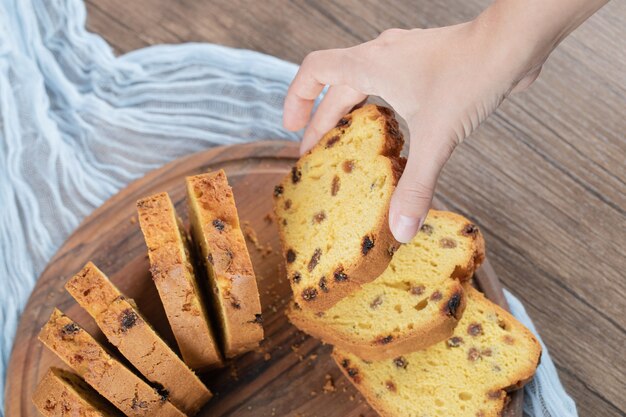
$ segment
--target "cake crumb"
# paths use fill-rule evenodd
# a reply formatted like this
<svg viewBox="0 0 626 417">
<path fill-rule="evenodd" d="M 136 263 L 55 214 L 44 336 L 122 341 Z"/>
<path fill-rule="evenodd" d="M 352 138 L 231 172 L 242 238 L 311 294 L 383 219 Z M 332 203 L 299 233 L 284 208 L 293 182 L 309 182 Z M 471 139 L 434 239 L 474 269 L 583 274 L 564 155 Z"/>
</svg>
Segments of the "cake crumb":
<svg viewBox="0 0 626 417">
<path fill-rule="evenodd" d="M 267 352 L 264 355 L 264 359 L 265 361 L 269 361 L 271 358 L 271 354 Z"/>
<path fill-rule="evenodd" d="M 270 212 L 264 216 L 264 221 L 268 224 L 272 224 L 274 221 L 274 214 Z"/>
<path fill-rule="evenodd" d="M 317 392 L 312 390 L 310 393 L 310 396 L 315 397 L 313 396 L 317 396 Z"/>
<path fill-rule="evenodd" d="M 230 369 L 231 367 L 230 374 L 231 378 L 237 381 L 239 380 L 238 375 L 238 371 L 235 365 L 233 364 L 231 364 Z"/>
<path fill-rule="evenodd" d="M 286 277 L 286 271 L 284 268 L 283 262 L 278 262 L 277 265 L 277 277 L 280 279 L 278 280 L 282 280 L 283 277 Z"/>
<path fill-rule="evenodd" d="M 325 377 L 325 382 L 322 389 L 325 394 L 332 393 L 330 392 L 335 392 L 336 390 L 332 376 L 330 374 L 326 374 Z"/>
<path fill-rule="evenodd" d="M 259 243 L 258 238 L 256 232 L 251 225 L 249 221 L 244 221 L 242 222 L 244 235 L 246 239 L 254 245 L 257 249 L 262 248 L 262 247 Z"/>
<path fill-rule="evenodd" d="M 262 257 L 264 258 L 272 254 L 273 252 L 273 247 L 269 243 L 264 247 L 263 247 L 261 251 L 262 253 Z"/>
<path fill-rule="evenodd" d="M 255 230 L 251 225 L 249 221 L 242 221 L 242 230 L 246 239 L 255 246 L 256 250 L 262 254 L 260 255 L 264 258 L 268 256 L 274 252 L 273 247 L 268 243 L 264 246 L 259 242 L 258 237 Z"/>
<path fill-rule="evenodd" d="M 137 217 L 135 216 L 131 216 L 130 221 L 130 223 L 134 225 L 135 224 L 137 223 Z"/>
</svg>

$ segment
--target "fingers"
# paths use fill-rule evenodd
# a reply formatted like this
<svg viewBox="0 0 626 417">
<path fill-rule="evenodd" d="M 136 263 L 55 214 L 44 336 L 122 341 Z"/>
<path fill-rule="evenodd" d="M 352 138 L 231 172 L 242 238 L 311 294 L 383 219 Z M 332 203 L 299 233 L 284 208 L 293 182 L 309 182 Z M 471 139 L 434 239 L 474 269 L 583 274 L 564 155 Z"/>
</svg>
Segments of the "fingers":
<svg viewBox="0 0 626 417">
<path fill-rule="evenodd" d="M 304 134 L 300 147 L 300 153 L 303 154 L 315 145 L 322 136 L 336 125 L 340 118 L 350 111 L 353 107 L 366 99 L 367 95 L 361 93 L 348 86 L 342 85 L 330 87 L 319 105 L 308 126 Z"/>
<path fill-rule="evenodd" d="M 304 59 L 300 68 L 289 88 L 285 99 L 283 121 L 284 127 L 289 130 L 298 130 L 305 127 L 309 119 L 315 100 L 326 85 L 339 85 L 348 84 L 345 74 L 350 74 L 351 62 L 345 49 L 334 49 L 312 52 Z"/>
<path fill-rule="evenodd" d="M 389 223 L 393 235 L 399 242 L 406 243 L 410 242 L 417 233 L 422 225 L 430 207 L 438 178 L 442 168 L 449 158 L 455 146 L 455 142 L 444 137 L 440 138 L 434 136 L 421 140 L 412 139 L 407 164 L 403 174 L 399 181 L 391 201 Z M 415 130 L 411 129 L 412 136 Z"/>
</svg>

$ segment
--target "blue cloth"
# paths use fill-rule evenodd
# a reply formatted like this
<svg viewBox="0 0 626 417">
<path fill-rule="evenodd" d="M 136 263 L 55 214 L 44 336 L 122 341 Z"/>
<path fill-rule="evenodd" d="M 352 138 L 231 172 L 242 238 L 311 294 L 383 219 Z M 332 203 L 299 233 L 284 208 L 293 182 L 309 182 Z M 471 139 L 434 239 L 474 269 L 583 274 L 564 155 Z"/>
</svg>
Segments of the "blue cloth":
<svg viewBox="0 0 626 417">
<path fill-rule="evenodd" d="M 3 411 L 6 367 L 19 317 L 38 276 L 57 249 L 84 217 L 131 181 L 176 158 L 217 145 L 232 144 L 267 138 L 297 140 L 298 136 L 281 129 L 282 105 L 285 92 L 297 69 L 295 65 L 259 53 L 205 44 L 164 45 L 149 47 L 116 58 L 101 37 L 85 32 L 85 5 L 79 0 L 3 0 L 0 4 L 0 281 L 0 323 L 4 337 L 0 346 L 0 405 Z M 576 416 L 575 405 L 562 389 L 552 362 L 546 350 L 535 381 L 528 389 L 526 408 L 533 416 Z M 517 317 L 535 331 L 521 304 L 509 294 L 509 300 Z"/>
</svg>

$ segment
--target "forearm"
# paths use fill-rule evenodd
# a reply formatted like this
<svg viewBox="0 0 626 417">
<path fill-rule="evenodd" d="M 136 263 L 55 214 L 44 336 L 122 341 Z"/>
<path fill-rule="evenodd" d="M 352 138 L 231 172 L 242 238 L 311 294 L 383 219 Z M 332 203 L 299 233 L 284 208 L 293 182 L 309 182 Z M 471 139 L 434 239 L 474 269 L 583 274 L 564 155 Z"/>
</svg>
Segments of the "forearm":
<svg viewBox="0 0 626 417">
<path fill-rule="evenodd" d="M 593 14 L 608 2 L 608 0 L 497 0 L 484 11 L 475 21 L 480 30 L 484 31 L 487 37 L 491 36 L 493 41 L 501 48 L 506 60 L 523 70 L 531 71 L 541 66 L 547 57 L 562 40 Z"/>
</svg>

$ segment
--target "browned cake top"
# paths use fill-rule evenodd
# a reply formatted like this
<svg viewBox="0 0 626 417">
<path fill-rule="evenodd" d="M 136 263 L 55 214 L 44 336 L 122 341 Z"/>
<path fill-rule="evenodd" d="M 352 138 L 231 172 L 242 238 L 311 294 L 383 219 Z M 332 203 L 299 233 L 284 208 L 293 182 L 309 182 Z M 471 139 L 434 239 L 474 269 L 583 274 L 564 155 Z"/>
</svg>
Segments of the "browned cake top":
<svg viewBox="0 0 626 417">
<path fill-rule="evenodd" d="M 79 304 L 89 312 L 108 339 L 154 386 L 162 386 L 169 394 L 169 400 L 186 414 L 194 414 L 211 398 L 211 394 L 197 376 L 182 361 L 159 336 L 139 312 L 133 300 L 125 298 L 110 280 L 90 261 L 81 271 L 68 281 L 66 288 Z"/>
<path fill-rule="evenodd" d="M 167 193 L 159 193 L 137 201 L 138 218 L 148 249 L 152 275 L 171 327 L 184 360 L 187 365 L 196 370 L 202 370 L 222 364 L 222 360 L 195 275 L 190 255 L 188 238 L 181 221 L 176 215 L 174 207 Z"/>
<path fill-rule="evenodd" d="M 211 288 L 210 294 L 213 298 L 212 303 L 219 318 L 225 355 L 231 357 L 255 348 L 263 337 L 260 300 L 256 279 L 240 224 L 233 193 L 223 169 L 215 172 L 194 176 L 187 178 L 187 195 L 190 212 L 191 228 L 194 240 L 198 244 Z"/>
<path fill-rule="evenodd" d="M 185 415 L 177 409 L 167 400 L 167 396 L 154 389 L 134 374 L 110 354 L 89 334 L 56 308 L 50 318 L 39 334 L 39 339 L 97 391 L 128 416 L 145 416 L 182 417 Z"/>
<path fill-rule="evenodd" d="M 119 417 L 123 415 L 111 404 L 102 397 L 77 375 L 66 370 L 54 367 L 49 369 L 36 388 L 33 394 L 33 402 L 40 412 L 47 417 Z"/>
<path fill-rule="evenodd" d="M 194 204 L 191 208 L 197 215 L 204 238 L 203 243 L 207 244 L 207 249 L 211 258 L 209 262 L 216 274 L 224 278 L 239 276 L 254 276 L 254 272 L 243 234 L 241 229 L 232 189 L 228 184 L 224 170 L 187 178 L 188 184 Z"/>
</svg>

